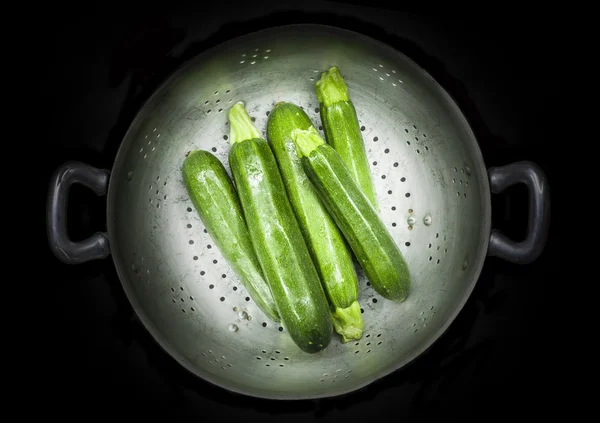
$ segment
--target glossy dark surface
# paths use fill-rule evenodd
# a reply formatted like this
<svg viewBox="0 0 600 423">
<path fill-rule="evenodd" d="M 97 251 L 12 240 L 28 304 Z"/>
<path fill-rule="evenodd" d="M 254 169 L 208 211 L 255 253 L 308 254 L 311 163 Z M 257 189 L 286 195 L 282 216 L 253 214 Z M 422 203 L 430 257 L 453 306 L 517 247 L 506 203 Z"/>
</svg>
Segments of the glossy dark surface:
<svg viewBox="0 0 600 423">
<path fill-rule="evenodd" d="M 529 197 L 528 218 L 528 232 L 524 240 L 520 242 L 513 241 L 497 230 L 492 231 L 488 253 L 489 255 L 499 257 L 515 263 L 527 264 L 535 260 L 542 252 L 546 242 L 550 219 L 550 194 L 547 179 L 542 169 L 534 163 L 524 161 L 489 169 L 490 186 L 493 193 L 500 193 L 509 187 L 518 184 L 524 184 L 527 188 Z"/>
<path fill-rule="evenodd" d="M 106 194 L 110 172 L 106 169 L 98 169 L 81 162 L 73 161 L 67 161 L 55 170 L 50 181 L 46 208 L 47 232 L 49 244 L 57 258 L 67 264 L 79 264 L 91 260 L 107 258 L 111 252 L 107 234 L 103 232 L 98 232 L 85 239 L 75 242 L 70 239 L 67 229 L 67 212 L 70 189 L 75 184 L 88 188 L 97 195 L 101 196 Z"/>
</svg>

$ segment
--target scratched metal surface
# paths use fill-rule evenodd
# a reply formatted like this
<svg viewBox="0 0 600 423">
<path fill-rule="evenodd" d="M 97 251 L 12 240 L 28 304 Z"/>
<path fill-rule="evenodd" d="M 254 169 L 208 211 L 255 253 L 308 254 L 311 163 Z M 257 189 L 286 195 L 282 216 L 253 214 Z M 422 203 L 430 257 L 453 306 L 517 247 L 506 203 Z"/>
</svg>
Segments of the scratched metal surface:
<svg viewBox="0 0 600 423">
<path fill-rule="evenodd" d="M 108 228 L 113 258 L 127 294 L 144 326 L 173 357 L 194 374 L 233 391 L 266 398 L 314 398 L 345 393 L 359 388 L 405 365 L 435 341 L 460 310 L 478 278 L 486 252 L 490 226 L 489 193 L 486 170 L 471 130 L 452 100 L 427 74 L 398 52 L 358 34 L 319 26 L 293 26 L 256 33 L 220 46 L 192 60 L 154 94 L 132 124 L 120 148 L 111 176 L 108 198 Z M 228 168 L 227 155 L 229 150 L 227 112 L 233 103 L 243 100 L 258 129 L 265 135 L 267 114 L 277 101 L 291 101 L 305 108 L 317 128 L 320 124 L 314 87 L 320 71 L 337 64 L 347 82 L 360 119 L 383 218 L 409 263 L 414 280 L 411 294 L 405 303 L 394 304 L 375 294 L 360 269 L 360 303 L 364 311 L 365 330 L 362 340 L 342 345 L 337 335 L 325 351 L 311 356 L 297 349 L 286 332 L 268 320 L 251 300 L 210 239 L 185 192 L 180 173 L 185 154 L 194 148 L 212 151 Z"/>
</svg>

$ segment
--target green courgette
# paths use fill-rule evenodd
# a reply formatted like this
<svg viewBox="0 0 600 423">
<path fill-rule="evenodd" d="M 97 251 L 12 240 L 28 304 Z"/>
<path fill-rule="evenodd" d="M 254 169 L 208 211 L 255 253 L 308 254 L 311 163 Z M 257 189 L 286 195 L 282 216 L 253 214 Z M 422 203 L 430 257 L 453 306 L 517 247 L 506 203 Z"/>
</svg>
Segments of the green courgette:
<svg viewBox="0 0 600 423">
<path fill-rule="evenodd" d="M 269 286 L 263 276 L 259 261 L 255 254 L 238 196 L 234 186 L 222 163 L 212 153 L 202 150 L 195 150 L 190 152 L 184 160 L 182 171 L 183 181 L 189 196 L 197 212 L 213 241 L 239 279 L 254 301 L 267 317 L 276 322 L 280 320 L 276 305 Z"/>
<path fill-rule="evenodd" d="M 229 110 L 230 138 L 231 147 L 228 158 L 234 182 L 236 186 L 253 245 L 265 277 L 270 287 L 283 324 L 297 346 L 306 353 L 315 353 L 326 348 L 332 340 L 333 327 L 327 298 L 286 192 L 276 159 L 267 141 L 263 139 L 251 120 L 243 104 L 239 101 Z"/>
<path fill-rule="evenodd" d="M 323 205 L 304 171 L 290 134 L 295 129 L 307 129 L 314 126 L 309 117 L 298 105 L 282 102 L 275 105 L 269 116 L 267 126 L 267 137 L 278 163 L 287 193 L 319 274 L 332 308 L 332 317 L 335 330 L 340 334 L 344 343 L 361 338 L 364 325 L 358 301 L 358 281 L 352 258 L 343 236 Z"/>
<path fill-rule="evenodd" d="M 320 198 L 346 239 L 375 291 L 385 298 L 400 303 L 406 299 L 410 290 L 411 278 L 408 266 L 397 245 L 374 207 L 354 179 L 336 151 L 322 139 L 314 127 L 307 130 L 296 129 L 291 133 L 306 174 L 318 193 Z"/>
<path fill-rule="evenodd" d="M 322 72 L 316 84 L 316 91 L 320 112 L 320 116 L 326 140 L 337 152 L 351 175 L 377 211 L 379 207 L 363 139 L 355 107 L 350 97 L 347 85 L 337 67 L 333 66 L 326 71 Z"/>
</svg>

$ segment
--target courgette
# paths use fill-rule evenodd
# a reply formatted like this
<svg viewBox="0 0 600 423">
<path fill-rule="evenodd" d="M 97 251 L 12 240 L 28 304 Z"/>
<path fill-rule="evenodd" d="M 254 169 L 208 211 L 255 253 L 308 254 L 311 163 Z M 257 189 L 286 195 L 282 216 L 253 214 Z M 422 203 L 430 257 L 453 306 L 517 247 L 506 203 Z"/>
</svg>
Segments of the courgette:
<svg viewBox="0 0 600 423">
<path fill-rule="evenodd" d="M 358 301 L 358 281 L 352 258 L 343 236 L 323 205 L 304 171 L 290 134 L 295 129 L 307 129 L 314 126 L 309 117 L 298 105 L 282 102 L 275 105 L 269 116 L 267 126 L 267 137 L 276 158 L 290 202 L 294 211 L 332 308 L 332 318 L 335 330 L 340 334 L 344 343 L 361 338 L 364 325 Z"/>
<path fill-rule="evenodd" d="M 255 254 L 238 196 L 234 186 L 222 163 L 212 153 L 202 150 L 195 150 L 190 152 L 184 160 L 182 171 L 184 184 L 191 200 L 208 233 L 219 250 L 251 297 L 266 316 L 275 322 L 280 320 L 276 305 L 269 286 L 263 276 L 259 261 Z"/>
<path fill-rule="evenodd" d="M 363 139 L 354 104 L 350 98 L 347 85 L 337 67 L 333 67 L 321 73 L 320 78 L 316 83 L 316 91 L 320 112 L 320 116 L 326 140 L 337 152 L 351 175 L 377 211 L 379 207 Z"/>
<path fill-rule="evenodd" d="M 313 127 L 306 130 L 296 129 L 291 133 L 306 174 L 318 193 L 320 198 L 346 239 L 374 289 L 383 297 L 392 301 L 401 302 L 407 298 L 411 283 L 411 276 L 405 259 L 374 207 L 354 179 L 336 151 L 324 141 Z"/>
<path fill-rule="evenodd" d="M 298 347 L 308 353 L 315 353 L 327 347 L 332 339 L 333 331 L 332 322 L 326 295 L 322 286 L 316 269 L 287 195 L 276 159 L 267 141 L 263 139 L 251 120 L 242 102 L 238 102 L 229 109 L 230 137 L 231 146 L 228 158 L 234 182 L 236 186 L 253 245 L 265 277 L 270 287 L 283 324 Z"/>
</svg>

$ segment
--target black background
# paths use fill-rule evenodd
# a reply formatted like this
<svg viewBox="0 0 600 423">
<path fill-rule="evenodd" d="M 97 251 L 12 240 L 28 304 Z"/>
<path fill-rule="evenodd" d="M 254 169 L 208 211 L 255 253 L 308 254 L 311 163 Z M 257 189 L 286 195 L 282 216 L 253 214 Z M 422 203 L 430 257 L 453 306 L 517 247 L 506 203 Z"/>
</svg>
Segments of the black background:
<svg viewBox="0 0 600 423">
<path fill-rule="evenodd" d="M 119 142 L 140 105 L 182 60 L 227 39 L 269 26 L 305 22 L 325 23 L 359 31 L 392 45 L 418 62 L 454 96 L 477 134 L 487 167 L 531 159 L 545 170 L 551 186 L 553 217 L 558 203 L 559 170 L 553 156 L 562 135 L 556 128 L 561 111 L 556 105 L 565 88 L 561 63 L 555 60 L 556 51 L 567 50 L 566 38 L 556 27 L 569 18 L 559 12 L 538 11 L 511 13 L 491 3 L 486 9 L 463 12 L 436 9 L 433 5 L 410 9 L 387 6 L 378 1 L 308 2 L 286 5 L 277 2 L 245 3 L 224 1 L 176 8 L 176 3 L 154 7 L 94 6 L 86 16 L 53 7 L 54 17 L 39 20 L 37 79 L 42 99 L 51 107 L 42 117 L 47 136 L 39 143 L 44 158 L 39 195 L 45 201 L 50 173 L 64 161 L 73 159 L 110 169 Z M 111 259 L 74 266 L 63 265 L 46 252 L 45 280 L 55 280 L 46 300 L 52 305 L 38 325 L 45 346 L 43 371 L 36 374 L 36 401 L 43 401 L 45 413 L 64 417 L 133 415 L 176 418 L 186 416 L 212 422 L 223 418 L 300 421 L 337 418 L 382 419 L 431 415 L 448 417 L 475 413 L 480 416 L 552 414 L 565 403 L 568 393 L 559 379 L 562 348 L 555 336 L 559 321 L 555 308 L 558 301 L 556 258 L 559 250 L 552 225 L 545 251 L 535 263 L 519 266 L 488 257 L 476 290 L 452 326 L 432 348 L 406 368 L 358 392 L 340 398 L 289 403 L 265 401 L 234 395 L 190 377 L 159 349 L 134 319 L 117 279 Z M 105 228 L 105 201 L 76 186 L 71 191 L 69 231 L 74 239 L 80 239 Z M 516 186 L 493 198 L 493 225 L 518 240 L 524 236 L 527 222 L 526 190 Z"/>
</svg>

